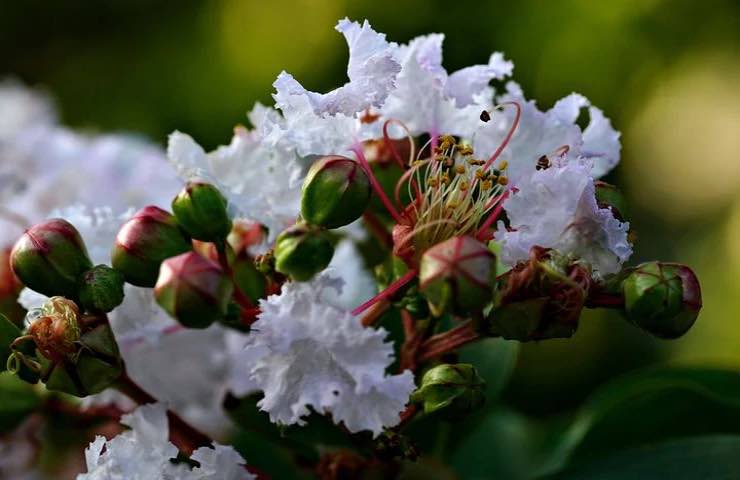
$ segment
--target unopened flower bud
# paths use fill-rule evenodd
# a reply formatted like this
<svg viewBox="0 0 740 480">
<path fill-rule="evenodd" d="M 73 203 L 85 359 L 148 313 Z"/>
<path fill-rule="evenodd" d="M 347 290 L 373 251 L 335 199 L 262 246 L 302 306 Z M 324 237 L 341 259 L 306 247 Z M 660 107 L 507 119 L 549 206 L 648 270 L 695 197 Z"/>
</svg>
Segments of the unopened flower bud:
<svg viewBox="0 0 740 480">
<path fill-rule="evenodd" d="M 301 214 L 305 221 L 311 224 L 331 228 L 337 228 L 348 224 L 360 217 L 368 206 L 371 194 L 370 181 L 361 166 L 356 162 L 348 158 L 340 156 L 327 156 L 313 164 L 306 177 L 302 189 Z"/>
<path fill-rule="evenodd" d="M 179 226 L 174 216 L 155 206 L 147 206 L 139 211 L 123 225 L 117 235 L 116 240 L 112 253 L 112 266 L 123 274 L 126 281 L 134 285 L 145 287 L 153 287 L 157 280 L 161 263 L 166 259 L 191 250 L 192 244 Z"/>
<path fill-rule="evenodd" d="M 316 274 L 325 269 L 331 261 L 335 249 L 324 231 L 305 224 L 299 224 L 285 230 L 278 236 L 274 250 L 275 268 L 278 272 L 288 275 L 296 281 L 308 281 Z"/>
<path fill-rule="evenodd" d="M 423 375 L 420 388 L 415 391 L 412 396 L 412 401 L 422 404 L 424 412 L 428 414 L 445 409 L 448 414 L 457 415 L 468 413 L 482 406 L 485 402 L 485 381 L 471 364 L 441 364 L 430 369 Z"/>
<path fill-rule="evenodd" d="M 97 265 L 83 274 L 80 281 L 79 296 L 81 306 L 86 310 L 91 312 L 106 313 L 111 311 L 123 302 L 124 296 L 124 278 L 122 274 L 116 270 L 105 265 Z"/>
<path fill-rule="evenodd" d="M 232 222 L 227 212 L 227 201 L 218 189 L 213 185 L 201 182 L 189 182 L 177 196 L 172 200 L 172 210 L 179 224 L 189 235 L 198 240 L 210 242 L 223 242 L 231 230 Z"/>
<path fill-rule="evenodd" d="M 626 221 L 628 213 L 626 199 L 620 190 L 615 186 L 602 181 L 595 181 L 595 194 L 599 208 L 610 208 L 615 217 L 622 221 Z"/>
<path fill-rule="evenodd" d="M 218 264 L 194 252 L 188 252 L 166 260 L 162 264 L 158 280 L 154 290 L 154 294 L 158 304 L 182 325 L 189 328 L 205 328 L 226 314 L 229 301 L 233 292 L 233 284 L 228 276 Z"/>
<path fill-rule="evenodd" d="M 21 363 L 34 366 L 39 376 L 49 390 L 58 391 L 81 397 L 100 392 L 112 384 L 122 374 L 122 364 L 117 345 L 105 317 L 81 316 L 75 303 L 63 297 L 52 297 L 42 308 L 30 312 L 27 321 L 29 321 L 28 335 L 32 340 L 38 352 L 31 361 L 20 349 L 14 352 Z"/>
<path fill-rule="evenodd" d="M 489 333 L 507 339 L 526 341 L 571 337 L 576 330 L 578 323 L 591 283 L 590 271 L 583 265 L 576 263 L 552 250 L 539 247 L 532 247 L 529 260 L 519 263 L 499 279 L 494 309 L 488 319 Z"/>
<path fill-rule="evenodd" d="M 690 329 L 696 320 L 702 305 L 700 285 L 694 272 L 686 266 L 674 263 L 650 262 L 639 266 L 627 276 L 622 285 L 625 303 L 625 309 L 628 319 L 634 324 L 654 335 L 661 338 L 671 339 L 680 337 Z"/>
<path fill-rule="evenodd" d="M 79 277 L 92 266 L 84 242 L 75 227 L 63 219 L 51 219 L 36 225 L 27 230 L 16 243 L 11 252 L 11 263 L 13 271 L 24 284 L 33 290 L 48 296 L 61 295 L 76 297 Z"/>
<path fill-rule="evenodd" d="M 493 283 L 495 279 L 495 256 L 485 245 L 469 236 L 461 236 L 452 238 L 434 246 L 423 253 L 420 264 L 420 291 L 429 302 L 433 314 L 439 316 L 449 308 L 460 313 L 467 313 L 483 309 L 492 299 Z"/>
<path fill-rule="evenodd" d="M 245 254 L 240 254 L 235 256 L 232 266 L 233 278 L 236 288 L 249 299 L 252 303 L 256 305 L 258 301 L 266 296 L 267 279 L 263 273 L 259 271 L 253 260 Z"/>
</svg>

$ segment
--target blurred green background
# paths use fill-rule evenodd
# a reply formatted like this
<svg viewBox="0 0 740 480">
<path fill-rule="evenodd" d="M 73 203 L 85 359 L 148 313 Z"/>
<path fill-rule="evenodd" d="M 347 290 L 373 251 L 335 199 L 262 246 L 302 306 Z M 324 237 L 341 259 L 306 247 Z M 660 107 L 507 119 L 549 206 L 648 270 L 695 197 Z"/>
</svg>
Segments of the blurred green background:
<svg viewBox="0 0 740 480">
<path fill-rule="evenodd" d="M 0 76 L 12 75 L 46 89 L 57 98 L 63 123 L 80 128 L 142 132 L 161 144 L 174 128 L 188 132 L 209 148 L 229 141 L 234 124 L 246 122 L 245 112 L 257 101 L 271 104 L 272 80 L 285 68 L 312 90 L 327 90 L 344 82 L 346 54 L 343 38 L 332 29 L 338 18 L 366 19 L 395 42 L 433 31 L 446 33 L 444 62 L 449 70 L 486 61 L 492 50 L 501 50 L 515 62 L 515 78 L 543 109 L 573 91 L 581 92 L 603 109 L 623 135 L 623 162 L 609 179 L 623 187 L 632 202 L 631 220 L 639 237 L 633 262 L 656 258 L 690 264 L 702 280 L 705 306 L 697 325 L 681 340 L 668 342 L 652 339 L 610 315 L 589 313 L 574 338 L 524 346 L 514 377 L 505 394 L 507 400 L 534 414 L 544 415 L 573 407 L 597 386 L 619 373 L 657 362 L 740 367 L 740 47 L 740 2 L 733 0 L 631 0 L 499 1 L 261 0 L 167 1 L 159 0 L 93 1 L 1 0 L 0 5 Z"/>
</svg>

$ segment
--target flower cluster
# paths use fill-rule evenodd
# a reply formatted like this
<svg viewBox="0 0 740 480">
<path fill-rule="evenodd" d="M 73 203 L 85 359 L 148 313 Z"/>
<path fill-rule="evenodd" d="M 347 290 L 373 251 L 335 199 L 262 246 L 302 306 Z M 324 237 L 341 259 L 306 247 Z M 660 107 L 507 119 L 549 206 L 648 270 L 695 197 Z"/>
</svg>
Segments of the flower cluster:
<svg viewBox="0 0 740 480">
<path fill-rule="evenodd" d="M 308 91 L 290 73 L 282 72 L 274 82 L 275 109 L 257 104 L 248 115 L 253 128 L 236 127 L 231 143 L 208 153 L 186 133 L 172 132 L 165 153 L 148 144 L 123 136 L 84 136 L 57 125 L 50 103 L 13 83 L 0 84 L 0 112 L 12 111 L 0 120 L 1 218 L 16 223 L 44 221 L 26 229 L 8 257 L 13 271 L 24 286 L 19 300 L 29 312 L 24 326 L 1 317 L 2 363 L 24 380 L 86 399 L 83 408 L 110 406 L 125 411 L 146 403 L 120 420 L 132 429 L 109 440 L 97 436 L 86 452 L 87 471 L 79 480 L 130 478 L 251 479 L 238 452 L 207 440 L 229 437 L 235 410 L 251 405 L 285 433 L 324 415 L 339 434 L 352 437 L 358 464 L 393 462 L 416 457 L 403 433 L 407 424 L 432 413 L 464 416 L 484 404 L 485 381 L 472 364 L 446 363 L 462 345 L 487 337 L 526 341 L 572 336 L 584 307 L 619 308 L 630 322 L 661 338 L 676 338 L 692 327 L 702 305 L 698 281 L 688 267 L 657 262 L 624 268 L 632 253 L 632 238 L 617 189 L 599 180 L 620 162 L 619 134 L 604 113 L 579 94 L 570 94 L 544 112 L 511 79 L 514 64 L 496 51 L 486 63 L 448 73 L 442 65 L 442 34 L 423 35 L 405 44 L 390 42 L 368 24 L 343 19 L 335 27 L 349 44 L 348 83 L 326 93 Z M 313 446 L 322 465 L 345 457 Z M 587 110 L 589 119 L 584 129 L 578 119 Z M 184 184 L 173 187 L 175 173 Z"/>
</svg>

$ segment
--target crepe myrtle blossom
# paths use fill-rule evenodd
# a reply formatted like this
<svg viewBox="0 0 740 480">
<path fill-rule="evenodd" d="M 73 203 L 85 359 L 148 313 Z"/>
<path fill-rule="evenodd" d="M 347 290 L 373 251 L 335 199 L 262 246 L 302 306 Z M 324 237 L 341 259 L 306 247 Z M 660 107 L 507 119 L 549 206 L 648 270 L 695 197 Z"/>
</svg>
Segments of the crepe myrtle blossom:
<svg viewBox="0 0 740 480">
<path fill-rule="evenodd" d="M 188 464 L 178 464 L 173 462 L 178 454 L 178 449 L 168 440 L 169 428 L 165 405 L 159 403 L 142 405 L 129 414 L 122 416 L 121 423 L 131 429 L 109 440 L 98 435 L 85 451 L 87 473 L 79 474 L 76 480 L 140 480 L 161 479 L 194 480 L 246 480 L 256 478 L 244 469 L 245 461 L 233 448 L 213 443 L 212 447 L 201 447 L 193 452 L 190 459 L 200 465 L 192 469 Z"/>
<path fill-rule="evenodd" d="M 234 215 L 256 221 L 266 226 L 271 240 L 283 229 L 294 222 L 300 208 L 300 186 L 304 173 L 304 163 L 294 153 L 266 143 L 263 138 L 266 123 L 280 121 L 278 112 L 257 103 L 248 116 L 255 129 L 250 131 L 243 127 L 236 127 L 231 143 L 208 153 L 189 136 L 177 131 L 170 135 L 167 152 L 169 160 L 184 181 L 199 179 L 216 185 L 228 199 L 230 209 Z"/>
<path fill-rule="evenodd" d="M 180 182 L 173 171 L 167 167 L 162 149 L 136 136 L 125 134 L 87 134 L 71 130 L 56 123 L 55 109 L 46 95 L 14 81 L 2 81 L 0 85 L 0 205 L 0 243 L 10 244 L 29 226 L 47 217 L 52 210 L 76 204 L 96 207 L 102 202 L 117 211 L 140 207 L 150 203 L 166 202 L 180 187 Z"/>
<path fill-rule="evenodd" d="M 302 156 L 315 154 L 320 155 L 345 152 L 355 142 L 368 139 L 373 135 L 360 118 L 372 108 L 381 108 L 394 85 L 394 81 L 401 68 L 396 56 L 396 44 L 387 42 L 384 35 L 374 31 L 366 20 L 362 25 L 344 18 L 336 25 L 336 30 L 344 35 L 349 48 L 349 59 L 347 71 L 349 80 L 345 85 L 325 94 L 308 91 L 290 74 L 282 72 L 274 83 L 276 91 L 273 97 L 284 118 L 283 122 L 275 125 L 269 138 L 272 142 L 294 149 Z"/>
<path fill-rule="evenodd" d="M 312 409 L 320 413 L 329 413 L 336 424 L 343 423 L 350 432 L 369 431 L 376 437 L 384 428 L 396 425 L 414 387 L 413 375 L 409 370 L 397 375 L 386 375 L 386 370 L 393 360 L 393 345 L 385 340 L 387 334 L 385 330 L 362 327 L 359 318 L 328 303 L 323 297 L 328 289 L 340 290 L 343 281 L 321 274 L 310 282 L 285 284 L 280 295 L 273 295 L 260 302 L 261 312 L 247 340 L 245 351 L 252 359 L 249 375 L 254 384 L 265 396 L 257 405 L 268 413 L 273 422 L 286 425 L 305 424 L 305 418 Z"/>
<path fill-rule="evenodd" d="M 519 182 L 517 189 L 502 203 L 510 222 L 509 230 L 500 222 L 495 238 L 502 244 L 502 261 L 510 266 L 519 261 L 527 259 L 532 246 L 552 248 L 563 254 L 584 260 L 590 264 L 595 274 L 602 276 L 618 272 L 622 263 L 632 255 L 632 247 L 628 240 L 629 223 L 618 220 L 609 208 L 600 208 L 596 201 L 590 161 L 583 159 L 572 160 L 560 159 L 548 168 L 535 171 Z"/>
<path fill-rule="evenodd" d="M 569 159 L 588 158 L 593 163 L 592 177 L 598 178 L 606 174 L 619 162 L 621 146 L 619 140 L 619 133 L 613 129 L 611 123 L 597 107 L 591 106 L 589 101 L 581 95 L 573 93 L 560 100 L 549 110 L 544 112 L 539 110 L 534 100 L 527 100 L 518 84 L 508 81 L 505 93 L 496 98 L 498 105 L 517 104 L 521 110 L 517 129 L 505 149 L 501 151 L 499 158 L 509 163 L 508 173 L 513 186 L 521 179 L 534 171 L 538 161 L 544 156 L 548 159 L 559 157 L 567 153 Z M 513 108 L 506 108 L 492 113 L 490 121 L 480 123 L 472 138 L 472 146 L 476 154 L 484 158 L 494 154 L 508 133 L 517 113 Z M 583 132 L 576 122 L 584 107 L 588 107 L 590 122 Z"/>
</svg>

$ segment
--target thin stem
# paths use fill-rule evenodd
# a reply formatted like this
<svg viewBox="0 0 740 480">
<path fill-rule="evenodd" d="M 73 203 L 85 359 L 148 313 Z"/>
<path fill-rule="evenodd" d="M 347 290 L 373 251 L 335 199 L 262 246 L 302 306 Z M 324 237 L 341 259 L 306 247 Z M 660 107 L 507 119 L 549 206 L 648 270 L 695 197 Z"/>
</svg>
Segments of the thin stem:
<svg viewBox="0 0 740 480">
<path fill-rule="evenodd" d="M 496 150 L 483 167 L 483 170 L 486 171 L 500 155 L 511 139 L 517 128 L 518 127 L 521 115 L 521 109 L 520 105 L 516 102 L 507 102 L 500 104 L 500 106 L 507 105 L 512 105 L 516 107 L 516 113 L 515 118 L 506 136 L 503 141 Z"/>
<path fill-rule="evenodd" d="M 354 315 L 358 315 L 366 310 L 378 302 L 389 299 L 416 276 L 417 272 L 415 269 L 411 269 L 405 274 L 377 295 L 356 308 L 351 313 Z"/>
<path fill-rule="evenodd" d="M 479 339 L 481 335 L 474 329 L 472 322 L 468 321 L 462 325 L 446 332 L 431 337 L 421 345 L 418 357 L 418 362 L 421 363 L 431 360 L 454 350 L 466 344 Z"/>
<path fill-rule="evenodd" d="M 358 161 L 367 175 L 373 189 L 378 196 L 385 207 L 396 222 L 403 223 L 403 219 L 397 211 L 374 175 L 368 162 L 364 155 L 361 145 L 358 144 L 352 147 L 353 152 L 356 154 Z"/>
<path fill-rule="evenodd" d="M 476 237 L 478 240 L 482 240 L 484 238 L 487 231 L 491 226 L 499 217 L 503 208 L 503 204 L 507 197 L 508 199 L 508 191 L 506 191 L 496 200 L 497 204 L 493 211 L 489 215 L 479 228 L 477 232 Z"/>
<path fill-rule="evenodd" d="M 363 316 L 361 321 L 362 325 L 366 327 L 371 326 L 376 323 L 385 312 L 390 308 L 391 304 L 388 300 L 381 300 L 373 305 Z"/>
</svg>

